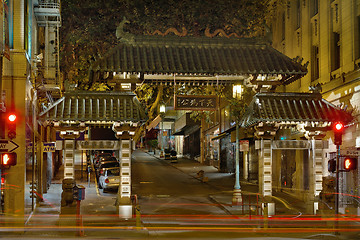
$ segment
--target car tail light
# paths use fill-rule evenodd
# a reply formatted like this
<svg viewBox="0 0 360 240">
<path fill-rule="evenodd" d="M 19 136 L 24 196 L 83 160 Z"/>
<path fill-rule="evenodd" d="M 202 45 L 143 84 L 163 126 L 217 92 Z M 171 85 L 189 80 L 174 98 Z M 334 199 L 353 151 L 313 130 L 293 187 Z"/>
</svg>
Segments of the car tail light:
<svg viewBox="0 0 360 240">
<path fill-rule="evenodd" d="M 105 179 L 105 183 L 109 183 L 109 180 L 107 179 Z"/>
</svg>

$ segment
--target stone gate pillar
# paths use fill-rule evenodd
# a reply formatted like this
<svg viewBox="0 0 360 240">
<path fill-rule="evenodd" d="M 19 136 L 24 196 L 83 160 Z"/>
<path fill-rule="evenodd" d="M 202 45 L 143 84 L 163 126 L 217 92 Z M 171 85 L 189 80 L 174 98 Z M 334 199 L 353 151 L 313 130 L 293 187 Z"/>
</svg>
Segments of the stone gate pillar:
<svg viewBox="0 0 360 240">
<path fill-rule="evenodd" d="M 69 178 L 75 179 L 74 162 L 75 140 L 73 139 L 67 139 L 63 141 L 63 143 L 64 169 L 64 179 Z"/>
<path fill-rule="evenodd" d="M 312 209 L 311 209 L 314 214 L 315 214 L 318 209 L 318 200 L 317 200 L 322 189 L 323 167 L 325 153 L 324 155 L 324 142 L 321 140 L 317 140 L 313 139 L 312 141 L 311 139 L 311 149 L 312 153 L 310 169 L 310 186 L 308 200 L 307 202 L 313 203 Z"/>
<path fill-rule="evenodd" d="M 269 200 L 269 198 L 266 198 L 272 196 L 272 140 L 267 140 L 261 139 L 260 142 L 259 154 L 260 152 L 259 159 L 259 192 L 265 199 Z M 268 205 L 268 214 L 270 215 L 274 215 L 275 213 L 275 204 L 273 203 L 267 203 Z"/>
<path fill-rule="evenodd" d="M 132 144 L 130 143 L 133 142 L 129 139 L 127 140 L 120 140 L 121 149 L 120 156 L 120 162 L 121 160 L 120 169 L 120 192 L 119 190 L 120 198 L 120 204 L 129 204 L 131 203 L 130 199 L 131 195 L 131 148 Z"/>
</svg>

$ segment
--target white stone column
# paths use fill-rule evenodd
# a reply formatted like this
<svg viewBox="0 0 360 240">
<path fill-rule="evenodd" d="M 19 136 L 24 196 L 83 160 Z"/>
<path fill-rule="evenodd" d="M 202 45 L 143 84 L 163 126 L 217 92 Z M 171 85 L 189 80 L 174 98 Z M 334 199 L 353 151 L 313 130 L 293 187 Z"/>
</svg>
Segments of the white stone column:
<svg viewBox="0 0 360 240">
<path fill-rule="evenodd" d="M 123 203 L 130 204 L 131 188 L 131 140 L 121 140 L 121 146 L 120 159 L 121 163 L 120 168 L 120 177 L 121 175 L 120 184 L 120 201 Z"/>
<path fill-rule="evenodd" d="M 261 175 L 261 180 L 259 183 L 260 189 L 259 188 L 260 192 L 263 196 L 272 196 L 272 155 L 271 140 L 263 140 L 262 138 L 261 143 L 261 157 L 259 163 L 259 178 Z"/>
<path fill-rule="evenodd" d="M 76 140 L 64 140 L 64 150 L 63 148 L 64 155 L 63 153 L 64 159 L 64 179 L 69 178 L 75 179 L 74 162 L 75 141 Z"/>
<path fill-rule="evenodd" d="M 259 190 L 260 194 L 264 197 L 267 197 L 272 196 L 272 144 L 271 146 L 272 140 L 266 140 L 262 139 L 260 145 L 259 171 Z M 275 213 L 275 204 L 273 203 L 269 203 L 267 204 L 268 208 L 268 215 L 274 215 Z"/>
<path fill-rule="evenodd" d="M 323 167 L 324 157 L 324 152 L 323 141 L 321 140 L 311 140 L 312 144 L 312 168 L 310 169 L 312 177 L 310 177 L 310 195 L 311 193 L 310 200 L 314 200 L 314 204 L 313 213 L 315 214 L 318 209 L 318 203 L 316 200 L 319 196 L 319 195 L 322 190 Z"/>
</svg>

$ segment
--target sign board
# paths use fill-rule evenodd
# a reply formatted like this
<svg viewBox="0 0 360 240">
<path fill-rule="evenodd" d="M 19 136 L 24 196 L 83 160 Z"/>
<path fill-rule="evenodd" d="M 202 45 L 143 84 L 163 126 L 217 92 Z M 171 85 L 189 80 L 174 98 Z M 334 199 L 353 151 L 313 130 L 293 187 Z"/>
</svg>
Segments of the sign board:
<svg viewBox="0 0 360 240">
<path fill-rule="evenodd" d="M 349 156 L 358 156 L 360 155 L 360 151 L 356 150 L 347 149 L 343 150 L 340 150 L 340 155 Z"/>
<path fill-rule="evenodd" d="M 186 110 L 213 111 L 217 110 L 217 96 L 213 96 L 209 95 L 210 96 L 202 95 L 177 95 L 176 97 L 175 95 L 174 109 L 177 110 Z"/>
<path fill-rule="evenodd" d="M 103 140 L 91 140 L 87 141 L 76 141 L 77 147 L 75 147 L 79 150 L 119 150 L 120 148 L 120 143 L 119 141 Z"/>
<path fill-rule="evenodd" d="M 18 148 L 20 146 L 15 143 L 15 142 L 2 139 L 0 139 L 0 152 L 11 152 Z"/>
<path fill-rule="evenodd" d="M 55 152 L 56 148 L 56 146 L 55 142 L 44 142 L 43 145 L 43 152 Z"/>
<path fill-rule="evenodd" d="M 272 142 L 272 149 L 310 149 L 311 147 L 311 142 L 307 140 L 275 140 L 273 141 Z"/>
<path fill-rule="evenodd" d="M 240 147 L 240 152 L 248 152 L 249 150 L 249 140 L 241 140 L 239 141 Z"/>
</svg>

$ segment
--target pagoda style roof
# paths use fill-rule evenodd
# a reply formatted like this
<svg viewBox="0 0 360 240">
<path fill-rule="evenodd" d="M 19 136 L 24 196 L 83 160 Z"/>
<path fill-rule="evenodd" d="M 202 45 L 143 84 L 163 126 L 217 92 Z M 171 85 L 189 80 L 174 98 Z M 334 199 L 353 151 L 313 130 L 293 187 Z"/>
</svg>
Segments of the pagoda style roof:
<svg viewBox="0 0 360 240">
<path fill-rule="evenodd" d="M 76 123 L 83 122 L 89 124 L 94 124 L 109 125 L 115 122 L 132 122 L 134 123 L 143 122 L 147 120 L 145 113 L 134 93 L 126 92 L 88 92 L 65 92 L 63 97 L 50 106 L 39 115 L 41 121 L 68 122 L 72 122 Z"/>
<path fill-rule="evenodd" d="M 162 76 L 166 75 L 179 76 L 206 77 L 227 76 L 229 77 L 267 75 L 277 76 L 281 75 L 281 84 L 288 84 L 303 76 L 307 73 L 306 67 L 276 50 L 264 41 L 256 39 L 246 39 L 215 37 L 183 37 L 166 35 L 168 36 L 133 36 L 126 38 L 121 38 L 117 46 L 110 50 L 104 57 L 93 63 L 89 77 L 93 78 L 95 72 L 109 72 L 139 74 L 146 82 L 146 75 L 157 75 Z M 152 81 L 157 78 L 153 78 L 147 82 Z"/>
<path fill-rule="evenodd" d="M 328 126 L 337 121 L 341 121 L 345 124 L 350 123 L 353 119 L 351 114 L 323 99 L 319 93 L 280 93 L 259 93 L 255 95 L 243 117 L 240 124 L 245 128 L 254 126 L 260 123 L 267 123 L 271 124 L 276 123 L 290 124 L 307 123 L 311 123 L 316 127 L 327 125 Z"/>
</svg>

